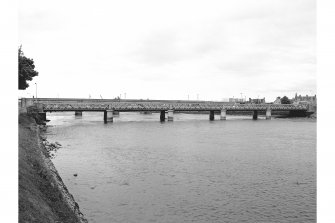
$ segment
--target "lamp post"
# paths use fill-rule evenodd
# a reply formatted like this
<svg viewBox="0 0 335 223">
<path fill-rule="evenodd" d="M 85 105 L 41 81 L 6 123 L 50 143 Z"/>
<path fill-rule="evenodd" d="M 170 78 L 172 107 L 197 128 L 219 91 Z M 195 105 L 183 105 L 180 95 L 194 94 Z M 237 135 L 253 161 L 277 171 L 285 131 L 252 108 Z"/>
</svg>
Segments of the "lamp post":
<svg viewBox="0 0 335 223">
<path fill-rule="evenodd" d="M 35 93 L 36 97 L 36 102 L 38 101 L 37 97 L 38 99 L 37 94 L 37 83 L 35 81 L 35 85 L 36 89 L 35 87 L 36 91 L 36 95 Z"/>
</svg>

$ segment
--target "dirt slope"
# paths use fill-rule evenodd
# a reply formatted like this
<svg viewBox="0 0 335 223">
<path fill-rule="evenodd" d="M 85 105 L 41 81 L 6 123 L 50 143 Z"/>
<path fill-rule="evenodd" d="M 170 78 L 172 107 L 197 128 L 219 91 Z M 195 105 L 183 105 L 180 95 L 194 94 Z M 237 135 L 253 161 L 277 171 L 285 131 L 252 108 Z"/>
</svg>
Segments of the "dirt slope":
<svg viewBox="0 0 335 223">
<path fill-rule="evenodd" d="M 40 132 L 40 126 L 36 124 L 35 119 L 27 114 L 21 114 L 19 117 L 19 222 L 39 222 L 43 223 L 54 222 L 74 223 L 79 222 L 87 222 L 80 211 L 78 206 L 62 181 L 50 159 L 44 147 L 41 143 L 39 132 Z"/>
</svg>

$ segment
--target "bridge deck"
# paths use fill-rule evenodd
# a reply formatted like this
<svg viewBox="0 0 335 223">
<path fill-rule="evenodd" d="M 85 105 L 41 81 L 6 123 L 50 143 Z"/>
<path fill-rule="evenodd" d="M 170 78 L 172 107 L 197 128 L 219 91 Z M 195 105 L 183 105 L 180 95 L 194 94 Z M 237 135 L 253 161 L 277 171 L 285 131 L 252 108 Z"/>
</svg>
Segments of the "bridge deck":
<svg viewBox="0 0 335 223">
<path fill-rule="evenodd" d="M 50 103 L 43 103 L 43 109 L 45 112 L 62 111 L 100 111 L 111 110 L 123 112 L 150 111 L 175 110 L 173 111 L 219 111 L 225 109 L 228 111 L 263 111 L 269 109 L 275 111 L 307 111 L 307 105 L 296 105 L 288 104 L 290 105 L 278 104 L 230 104 L 217 102 L 199 103 L 180 103 L 176 102 L 172 103 L 152 102 L 111 102 L 109 103 L 56 103 L 58 104 Z"/>
</svg>

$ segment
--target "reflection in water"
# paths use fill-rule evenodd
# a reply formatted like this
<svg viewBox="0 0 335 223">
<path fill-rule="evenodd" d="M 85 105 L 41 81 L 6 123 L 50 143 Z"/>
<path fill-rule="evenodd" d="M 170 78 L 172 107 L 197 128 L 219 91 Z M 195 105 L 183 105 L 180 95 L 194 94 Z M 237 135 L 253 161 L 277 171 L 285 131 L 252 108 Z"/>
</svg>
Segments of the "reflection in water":
<svg viewBox="0 0 335 223">
<path fill-rule="evenodd" d="M 53 113 L 48 116 L 49 121 L 48 137 L 50 141 L 58 141 L 64 146 L 58 151 L 54 160 L 55 165 L 68 188 L 79 204 L 82 211 L 91 222 L 244 222 L 316 222 L 316 123 L 307 119 L 253 120 L 249 117 L 228 116 L 228 121 L 208 121 L 208 115 L 175 114 L 173 122 L 159 123 L 159 113 L 146 115 L 137 113 L 121 113 L 114 123 L 103 124 L 103 113 L 83 113 L 83 117 L 75 117 L 73 113 Z"/>
</svg>

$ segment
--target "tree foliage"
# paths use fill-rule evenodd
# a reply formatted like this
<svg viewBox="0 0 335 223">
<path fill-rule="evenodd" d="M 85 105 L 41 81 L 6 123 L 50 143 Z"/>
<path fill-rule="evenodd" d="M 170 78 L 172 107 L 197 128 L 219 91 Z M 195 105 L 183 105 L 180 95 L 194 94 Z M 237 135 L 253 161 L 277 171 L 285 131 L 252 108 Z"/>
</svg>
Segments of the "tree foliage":
<svg viewBox="0 0 335 223">
<path fill-rule="evenodd" d="M 23 52 L 21 49 L 21 45 L 18 51 L 18 75 L 19 83 L 18 81 L 19 86 L 19 90 L 25 90 L 30 85 L 26 82 L 29 81 L 30 81 L 34 78 L 32 77 L 38 76 L 38 72 L 34 70 L 35 68 L 34 62 L 33 59 L 28 58 L 24 56 Z"/>
<path fill-rule="evenodd" d="M 281 97 L 281 104 L 291 104 L 291 103 L 290 99 L 286 96 L 285 95 L 282 99 Z"/>
</svg>

